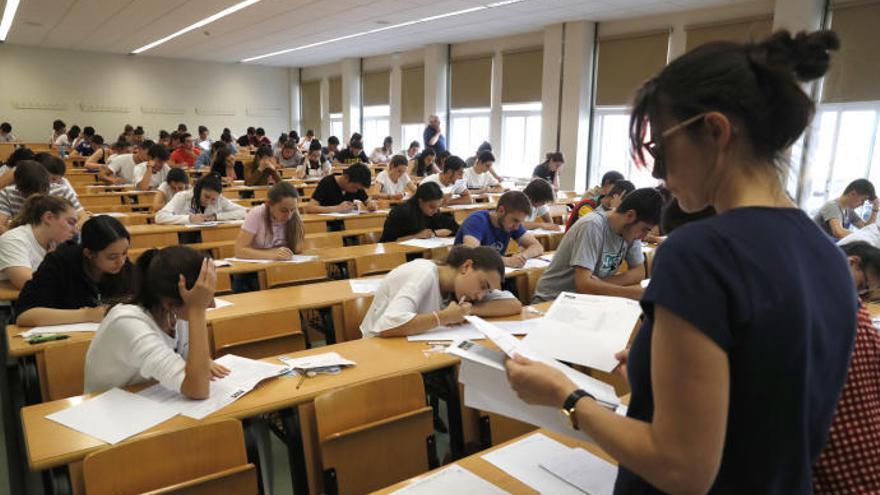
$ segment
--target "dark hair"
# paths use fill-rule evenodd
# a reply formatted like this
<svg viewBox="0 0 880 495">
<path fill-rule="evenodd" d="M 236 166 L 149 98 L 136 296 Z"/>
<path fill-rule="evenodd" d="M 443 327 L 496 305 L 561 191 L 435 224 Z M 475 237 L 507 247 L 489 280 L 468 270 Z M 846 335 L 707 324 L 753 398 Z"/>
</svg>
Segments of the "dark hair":
<svg viewBox="0 0 880 495">
<path fill-rule="evenodd" d="M 501 256 L 495 248 L 483 246 L 475 247 L 468 247 L 460 245 L 452 248 L 447 255 L 443 263 L 452 267 L 457 268 L 461 267 L 466 261 L 471 261 L 474 269 L 497 272 L 503 282 L 505 275 L 505 267 Z"/>
<path fill-rule="evenodd" d="M 330 145 L 339 145 L 340 143 L 338 137 L 334 136 L 330 136 L 327 141 L 327 144 Z"/>
<path fill-rule="evenodd" d="M 282 149 L 292 149 L 296 151 L 297 147 L 296 143 L 292 140 L 289 140 L 283 143 Z"/>
<path fill-rule="evenodd" d="M 220 144 L 223 146 L 217 150 L 211 165 L 212 172 L 218 174 L 222 177 L 226 177 L 226 161 L 228 157 L 232 155 L 232 151 L 227 146 Z"/>
<path fill-rule="evenodd" d="M 209 173 L 200 178 L 195 184 L 190 207 L 192 213 L 204 213 L 205 209 L 200 202 L 200 198 L 202 190 L 207 189 L 222 194 L 222 182 L 220 176 L 213 173 Z"/>
<path fill-rule="evenodd" d="M 165 130 L 160 130 L 159 133 L 159 139 L 165 139 L 170 137 L 170 134 Z"/>
<path fill-rule="evenodd" d="M 547 152 L 545 155 L 545 164 L 550 161 L 565 162 L 564 156 L 562 152 Z"/>
<path fill-rule="evenodd" d="M 305 135 L 308 137 L 314 137 L 314 131 L 312 129 L 308 129 Z"/>
<path fill-rule="evenodd" d="M 349 148 L 352 149 L 358 149 L 363 150 L 363 145 L 362 141 L 358 139 L 359 140 L 352 139 L 349 144 Z"/>
<path fill-rule="evenodd" d="M 95 135 L 95 131 L 94 127 L 90 126 L 85 126 L 83 129 L 82 134 L 87 137 L 91 137 Z"/>
<path fill-rule="evenodd" d="M 192 138 L 191 134 L 187 132 L 181 132 L 183 133 L 179 133 L 178 138 L 179 141 L 182 145 L 187 138 Z"/>
<path fill-rule="evenodd" d="M 363 164 L 357 163 L 349 166 L 343 173 L 348 179 L 350 182 L 363 185 L 364 187 L 369 188 L 371 184 L 371 180 L 372 176 L 369 167 Z"/>
<path fill-rule="evenodd" d="M 126 148 L 131 146 L 129 142 L 127 140 L 121 139 L 113 143 L 111 147 L 112 149 L 119 150 Z"/>
<path fill-rule="evenodd" d="M 613 184 L 620 180 L 624 180 L 625 179 L 624 175 L 617 171 L 613 171 L 606 172 L 602 177 L 600 182 L 600 186 L 603 187 L 608 185 Z"/>
<path fill-rule="evenodd" d="M 310 141 L 309 148 L 310 153 L 311 151 L 322 150 L 322 146 L 320 142 L 317 139 L 313 139 Z"/>
<path fill-rule="evenodd" d="M 644 163 L 643 144 L 647 138 L 648 128 L 659 129 L 658 120 L 663 114 L 682 121 L 708 111 L 721 112 L 734 122 L 738 121 L 755 157 L 776 162 L 782 152 L 798 139 L 814 113 L 814 104 L 799 86 L 797 81 L 808 81 L 824 76 L 830 63 L 829 50 L 839 49 L 839 40 L 832 31 L 800 32 L 793 38 L 789 32 L 782 30 L 759 43 L 712 42 L 702 45 L 670 62 L 660 73 L 642 85 L 636 94 L 630 121 L 631 150 L 638 163 Z M 666 175 L 661 163 L 655 163 L 654 175 L 661 178 Z M 687 131 L 693 136 L 698 136 L 703 127 L 693 126 Z"/>
<path fill-rule="evenodd" d="M 137 126 L 134 130 L 134 135 L 144 135 L 145 133 L 145 132 L 142 126 Z"/>
<path fill-rule="evenodd" d="M 257 149 L 254 154 L 253 167 L 256 168 L 259 164 L 260 159 L 267 157 L 273 157 L 274 155 L 273 151 L 271 146 L 267 144 L 261 144 Z"/>
<path fill-rule="evenodd" d="M 34 160 L 35 156 L 34 152 L 30 149 L 25 147 L 21 147 L 14 150 L 7 160 L 6 164 L 9 168 L 13 168 L 20 162 L 26 160 Z"/>
<path fill-rule="evenodd" d="M 219 140 L 218 141 L 214 141 L 209 148 L 211 153 L 215 153 L 224 148 L 228 149 L 228 146 L 223 142 Z"/>
<path fill-rule="evenodd" d="M 126 228 L 120 221 L 113 217 L 108 215 L 98 215 L 92 217 L 83 224 L 81 232 L 81 243 L 82 247 L 94 252 L 102 251 L 114 242 L 122 238 L 130 240 L 130 235 Z"/>
<path fill-rule="evenodd" d="M 58 196 L 51 196 L 47 194 L 38 193 L 28 196 L 22 208 L 12 220 L 10 224 L 10 229 L 24 225 L 40 225 L 43 215 L 48 212 L 57 215 L 74 207 L 66 198 Z"/>
<path fill-rule="evenodd" d="M 220 137 L 220 141 L 226 144 L 233 142 L 231 134 L 227 133 L 224 132 Z"/>
<path fill-rule="evenodd" d="M 152 159 L 156 159 L 166 161 L 169 159 L 170 154 L 168 150 L 163 145 L 155 144 L 148 149 L 148 156 Z"/>
<path fill-rule="evenodd" d="M 134 127 L 132 125 L 128 124 L 127 123 L 124 127 L 124 133 L 126 134 L 130 133 L 134 131 Z"/>
<path fill-rule="evenodd" d="M 476 153 L 476 155 L 478 155 L 482 152 L 487 151 L 491 152 L 493 149 L 491 144 L 487 141 L 483 141 L 478 147 Z"/>
<path fill-rule="evenodd" d="M 677 228 L 687 223 L 711 217 L 716 215 L 715 207 L 709 206 L 697 212 L 689 213 L 682 210 L 677 200 L 673 198 L 663 207 L 661 215 L 660 230 L 663 235 L 668 235 Z"/>
<path fill-rule="evenodd" d="M 448 150 L 444 150 L 438 154 L 437 157 L 437 161 L 440 168 L 442 169 L 443 166 L 448 159 L 448 158 L 452 156 L 451 152 Z"/>
<path fill-rule="evenodd" d="M 645 222 L 651 225 L 655 225 L 659 224 L 661 211 L 663 204 L 663 199 L 659 192 L 653 188 L 639 188 L 626 195 L 616 211 L 618 213 L 625 213 L 631 210 L 636 211 L 636 222 L 641 221 Z"/>
<path fill-rule="evenodd" d="M 14 184 L 19 192 L 26 198 L 34 194 L 48 194 L 50 185 L 50 179 L 49 174 L 45 167 L 39 162 L 31 160 L 23 160 L 18 162 L 13 175 Z"/>
<path fill-rule="evenodd" d="M 426 174 L 427 165 L 425 162 L 425 158 L 429 156 L 436 157 L 436 153 L 433 147 L 427 146 L 415 157 L 416 164 L 416 168 L 415 172 L 417 176 L 425 176 Z"/>
<path fill-rule="evenodd" d="M 479 152 L 476 157 L 478 161 L 482 163 L 489 162 L 495 162 L 495 157 L 491 151 L 485 150 Z"/>
<path fill-rule="evenodd" d="M 63 159 L 47 152 L 36 153 L 34 157 L 35 160 L 42 164 L 51 175 L 64 176 L 66 172 L 66 165 Z"/>
<path fill-rule="evenodd" d="M 555 199 L 555 195 L 551 184 L 546 180 L 541 178 L 537 178 L 530 181 L 528 185 L 523 189 L 523 193 L 527 196 L 533 206 L 540 204 L 553 202 Z"/>
<path fill-rule="evenodd" d="M 349 144 L 350 146 L 352 142 L 357 141 L 362 141 L 363 137 L 361 133 L 357 132 L 356 132 L 351 135 L 351 136 L 349 140 Z"/>
<path fill-rule="evenodd" d="M 426 201 L 442 200 L 444 195 L 440 185 L 434 182 L 422 182 L 417 188 L 413 196 L 406 201 L 413 206 L 418 206 L 419 201 L 428 202 Z"/>
<path fill-rule="evenodd" d="M 408 148 L 406 149 L 414 148 L 419 149 L 421 146 L 419 142 L 414 140 L 410 143 Z"/>
<path fill-rule="evenodd" d="M 409 163 L 405 156 L 399 155 L 394 155 L 391 159 L 388 166 L 389 169 L 395 167 L 401 166 L 405 166 Z"/>
<path fill-rule="evenodd" d="M 208 128 L 206 126 L 202 125 L 201 125 L 199 126 L 198 127 L 198 133 L 200 134 L 204 132 L 209 132 Z"/>
<path fill-rule="evenodd" d="M 297 209 L 294 214 L 284 227 L 285 241 L 288 248 L 294 253 L 296 244 L 304 241 L 304 225 Z M 267 194 L 268 200 L 273 203 L 279 203 L 285 198 L 293 198 L 298 200 L 299 194 L 297 190 L 291 183 L 282 181 L 277 183 L 270 188 Z M 273 231 L 271 212 L 267 204 L 265 208 L 264 222 L 265 226 L 264 233 L 270 242 Z"/>
<path fill-rule="evenodd" d="M 12 131 L 12 126 L 7 122 L 3 122 L 0 126 L 0 130 L 1 130 L 6 133 L 8 133 Z"/>
<path fill-rule="evenodd" d="M 265 136 L 265 131 L 262 127 L 258 127 L 255 132 L 257 136 Z"/>
<path fill-rule="evenodd" d="M 843 193 L 844 195 L 854 191 L 858 195 L 862 195 L 867 196 L 870 201 L 874 201 L 876 197 L 875 189 L 872 183 L 866 179 L 856 179 L 847 185 Z"/>
<path fill-rule="evenodd" d="M 140 143 L 137 143 L 134 145 L 143 150 L 149 150 L 151 147 L 156 145 L 155 141 L 149 140 L 145 140 Z"/>
<path fill-rule="evenodd" d="M 138 283 L 133 302 L 148 310 L 154 311 L 161 308 L 163 299 L 170 299 L 176 307 L 184 304 L 180 296 L 179 286 L 180 276 L 184 276 L 186 289 L 191 289 L 195 284 L 199 276 L 204 258 L 202 254 L 188 247 L 180 245 L 166 247 L 161 249 L 151 248 L 144 252 L 137 260 Z"/>
<path fill-rule="evenodd" d="M 608 196 L 616 195 L 621 193 L 625 196 L 632 192 L 636 189 L 633 183 L 627 180 L 617 180 L 614 184 L 611 190 L 609 191 Z"/>
<path fill-rule="evenodd" d="M 880 276 L 880 249 L 864 241 L 860 241 L 850 243 L 840 246 L 846 256 L 854 256 L 859 258 L 859 268 L 864 271 L 873 273 L 876 276 Z"/>
<path fill-rule="evenodd" d="M 528 197 L 521 191 L 514 191 L 505 192 L 499 199 L 496 208 L 505 208 L 505 213 L 513 211 L 521 212 L 531 216 L 532 210 L 532 204 Z"/>
<path fill-rule="evenodd" d="M 67 133 L 68 139 L 72 141 L 79 137 L 81 130 L 79 126 L 75 125 L 73 125 L 68 131 Z"/>
<path fill-rule="evenodd" d="M 383 151 L 390 153 L 393 153 L 393 138 L 390 136 L 386 136 L 383 141 Z"/>
<path fill-rule="evenodd" d="M 238 138 L 237 143 L 240 146 L 245 147 L 243 146 L 248 146 L 250 142 L 247 136 L 248 135 L 243 135 Z"/>
<path fill-rule="evenodd" d="M 287 133 L 282 132 L 279 136 L 278 141 L 278 143 L 282 144 L 286 144 L 288 143 L 290 138 L 289 137 Z M 291 142 L 291 144 L 296 144 L 292 142 Z"/>
<path fill-rule="evenodd" d="M 186 124 L 182 123 L 180 123 L 177 128 L 178 133 L 184 133 L 188 131 Z"/>
<path fill-rule="evenodd" d="M 165 180 L 166 183 L 170 184 L 173 182 L 180 182 L 185 184 L 189 184 L 189 177 L 185 170 L 178 168 L 171 168 L 168 173 Z"/>
<path fill-rule="evenodd" d="M 291 130 L 287 135 L 289 139 L 293 140 L 294 143 L 299 143 L 300 139 L 300 137 L 296 130 Z"/>
<path fill-rule="evenodd" d="M 443 172 L 457 171 L 465 168 L 465 162 L 459 156 L 452 155 L 447 158 L 443 164 Z"/>
<path fill-rule="evenodd" d="M 91 144 L 96 145 L 104 145 L 104 139 L 101 135 L 95 134 L 97 135 L 92 136 L 90 140 Z"/>
<path fill-rule="evenodd" d="M 58 131 L 66 127 L 66 125 L 62 120 L 58 119 L 52 123 L 53 130 Z"/>
<path fill-rule="evenodd" d="M 248 126 L 246 130 L 246 134 L 254 134 L 255 132 L 255 128 L 251 126 Z"/>
</svg>

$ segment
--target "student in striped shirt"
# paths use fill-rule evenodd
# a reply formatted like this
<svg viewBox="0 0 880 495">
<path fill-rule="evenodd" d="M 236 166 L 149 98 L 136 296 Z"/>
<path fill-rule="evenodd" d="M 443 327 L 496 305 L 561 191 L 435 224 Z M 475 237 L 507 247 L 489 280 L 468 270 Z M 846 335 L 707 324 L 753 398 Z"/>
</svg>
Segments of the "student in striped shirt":
<svg viewBox="0 0 880 495">
<path fill-rule="evenodd" d="M 33 194 L 41 193 L 66 198 L 73 206 L 78 216 L 78 226 L 87 219 L 88 215 L 78 200 L 76 193 L 64 182 L 53 180 L 46 168 L 37 161 L 26 160 L 18 163 L 14 175 L 14 184 L 0 190 L 0 234 L 9 229 L 8 223 L 10 219 L 16 216 L 22 208 L 27 198 Z"/>
</svg>

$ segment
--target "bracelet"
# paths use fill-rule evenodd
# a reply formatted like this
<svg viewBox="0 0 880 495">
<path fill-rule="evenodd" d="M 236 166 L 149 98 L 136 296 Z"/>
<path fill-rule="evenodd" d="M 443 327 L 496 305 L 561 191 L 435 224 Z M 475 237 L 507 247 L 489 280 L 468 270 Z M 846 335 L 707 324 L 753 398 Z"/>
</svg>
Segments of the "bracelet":
<svg viewBox="0 0 880 495">
<path fill-rule="evenodd" d="M 436 322 L 436 324 L 438 327 L 443 325 L 442 324 L 439 315 L 437 311 L 435 311 L 432 313 L 435 318 Z"/>
</svg>

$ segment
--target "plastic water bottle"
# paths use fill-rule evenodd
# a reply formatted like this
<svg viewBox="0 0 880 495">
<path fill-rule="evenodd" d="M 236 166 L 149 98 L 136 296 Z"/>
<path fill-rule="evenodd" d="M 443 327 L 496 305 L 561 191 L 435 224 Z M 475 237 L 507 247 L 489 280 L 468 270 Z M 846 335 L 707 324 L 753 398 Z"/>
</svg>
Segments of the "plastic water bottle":
<svg viewBox="0 0 880 495">
<path fill-rule="evenodd" d="M 63 159 L 67 157 L 67 154 L 65 145 L 59 145 L 59 156 Z"/>
</svg>

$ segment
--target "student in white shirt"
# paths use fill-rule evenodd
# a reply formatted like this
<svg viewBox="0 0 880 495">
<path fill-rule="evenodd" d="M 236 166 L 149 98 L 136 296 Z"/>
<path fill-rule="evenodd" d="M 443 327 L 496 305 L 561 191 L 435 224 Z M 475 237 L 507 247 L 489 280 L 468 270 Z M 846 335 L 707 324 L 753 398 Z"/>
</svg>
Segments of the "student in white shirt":
<svg viewBox="0 0 880 495">
<path fill-rule="evenodd" d="M 98 180 L 104 183 L 112 185 L 125 184 L 134 184 L 134 171 L 138 163 L 146 162 L 149 158 L 148 153 L 149 148 L 154 145 L 153 141 L 149 140 L 134 146 L 132 153 L 117 154 L 111 161 L 98 172 Z"/>
<path fill-rule="evenodd" d="M 66 125 L 62 120 L 58 119 L 53 122 L 52 126 L 53 130 L 50 135 L 49 142 L 50 145 L 55 145 L 56 140 L 62 135 L 66 134 L 67 130 Z"/>
<path fill-rule="evenodd" d="M 198 131 L 199 139 L 197 145 L 201 148 L 204 153 L 210 151 L 211 146 L 212 142 L 209 137 L 209 129 L 205 126 L 201 125 L 198 127 Z"/>
<path fill-rule="evenodd" d="M 227 221 L 244 219 L 246 211 L 243 206 L 233 203 L 222 195 L 222 180 L 217 174 L 208 174 L 199 179 L 192 190 L 188 190 L 177 193 L 156 215 L 155 220 L 157 224 L 195 224 L 213 221 Z"/>
<path fill-rule="evenodd" d="M 165 181 L 157 188 L 153 201 L 153 211 L 159 212 L 167 204 L 179 193 L 189 189 L 190 185 L 189 177 L 185 170 L 178 168 L 174 168 L 169 171 Z"/>
<path fill-rule="evenodd" d="M 307 149 L 307 153 L 303 159 L 301 164 L 295 171 L 295 177 L 299 179 L 310 178 L 322 178 L 332 173 L 332 164 L 323 153 L 321 143 L 316 139 L 312 139 Z"/>
<path fill-rule="evenodd" d="M 9 230 L 0 237 L 0 280 L 9 280 L 17 289 L 21 289 L 30 279 L 48 252 L 54 249 L 56 245 L 69 240 L 75 233 L 77 218 L 76 212 L 70 202 L 63 197 L 35 194 L 27 199 L 22 209 L 12 222 Z"/>
<path fill-rule="evenodd" d="M 416 190 L 416 184 L 411 180 L 406 171 L 408 164 L 406 158 L 400 155 L 394 155 L 391 159 L 387 169 L 377 174 L 372 189 L 371 187 L 370 196 L 376 199 L 402 199 L 407 193 L 414 194 Z"/>
<path fill-rule="evenodd" d="M 12 126 L 8 122 L 0 123 L 0 143 L 18 142 L 18 140 L 14 134 L 12 134 Z"/>
<path fill-rule="evenodd" d="M 404 156 L 408 161 L 413 160 L 417 157 L 421 146 L 419 141 L 412 141 L 409 145 L 409 147 L 400 151 L 398 154 Z"/>
<path fill-rule="evenodd" d="M 444 193 L 444 206 L 462 204 L 472 204 L 474 201 L 463 178 L 465 168 L 465 164 L 463 160 L 456 156 L 451 156 L 443 163 L 443 172 L 433 174 L 426 177 L 421 182 L 434 182 L 439 184 Z"/>
<path fill-rule="evenodd" d="M 499 254 L 494 249 L 485 247 L 456 247 L 451 250 L 442 264 L 431 260 L 417 259 L 396 268 L 385 276 L 376 292 L 372 303 L 360 326 L 363 336 L 397 337 L 425 333 L 439 326 L 462 323 L 466 315 L 493 316 L 504 316 L 520 313 L 521 305 L 516 298 L 505 298 L 482 302 L 491 291 L 499 289 L 504 278 L 504 265 Z M 451 301 L 444 307 L 444 300 Z"/>
<path fill-rule="evenodd" d="M 134 170 L 134 179 L 135 189 L 144 191 L 157 189 L 160 184 L 166 180 L 170 168 L 166 163 L 170 156 L 168 149 L 161 145 L 153 145 L 147 152 L 148 160 L 137 165 Z"/>
<path fill-rule="evenodd" d="M 557 231 L 562 229 L 562 226 L 554 223 L 550 214 L 550 210 L 549 205 L 553 204 L 555 197 L 554 189 L 551 183 L 544 179 L 538 178 L 534 178 L 522 191 L 528 198 L 533 206 L 531 214 L 526 217 L 524 224 L 527 230 L 538 229 L 553 230 Z"/>
<path fill-rule="evenodd" d="M 500 192 L 503 190 L 499 182 L 491 173 L 495 158 L 491 151 L 481 151 L 476 157 L 473 167 L 465 168 L 464 177 L 468 188 L 477 194 L 481 194 L 487 192 Z"/>
<path fill-rule="evenodd" d="M 171 246 L 161 250 L 151 249 L 141 255 L 137 263 L 140 283 L 133 304 L 122 304 L 114 306 L 103 319 L 87 352 L 85 370 L 85 392 L 89 393 L 156 380 L 166 388 L 193 399 L 208 399 L 210 379 L 226 376 L 229 370 L 213 362 L 210 355 L 206 321 L 206 310 L 213 305 L 217 274 L 211 260 L 185 246 Z"/>
<path fill-rule="evenodd" d="M 370 156 L 370 162 L 374 164 L 387 164 L 394 154 L 393 149 L 393 140 L 391 136 L 387 136 L 383 142 L 383 146 L 374 149 Z"/>
</svg>

